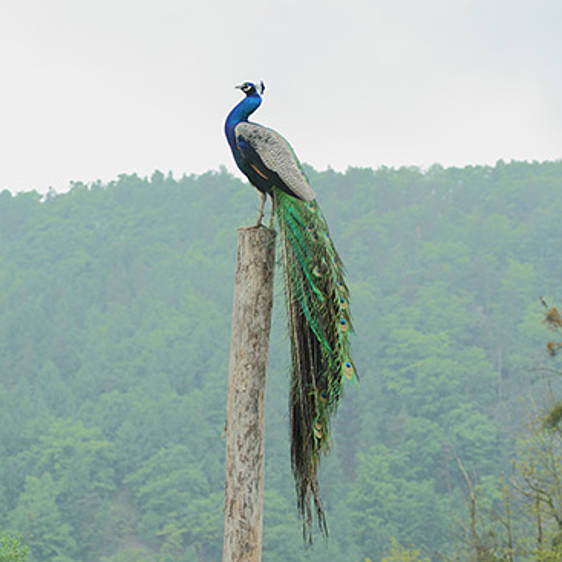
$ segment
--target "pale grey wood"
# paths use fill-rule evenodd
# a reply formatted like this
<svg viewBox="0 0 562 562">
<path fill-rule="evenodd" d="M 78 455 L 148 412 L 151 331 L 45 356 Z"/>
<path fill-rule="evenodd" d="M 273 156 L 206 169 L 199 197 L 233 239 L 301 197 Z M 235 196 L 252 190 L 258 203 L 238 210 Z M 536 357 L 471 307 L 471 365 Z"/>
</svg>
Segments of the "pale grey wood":
<svg viewBox="0 0 562 562">
<path fill-rule="evenodd" d="M 263 504 L 265 415 L 265 389 L 273 295 L 275 244 L 275 231 L 261 227 L 239 228 L 231 337 L 227 404 L 226 449 L 225 520 L 223 555 L 222 562 L 257 562 L 261 561 Z"/>
</svg>

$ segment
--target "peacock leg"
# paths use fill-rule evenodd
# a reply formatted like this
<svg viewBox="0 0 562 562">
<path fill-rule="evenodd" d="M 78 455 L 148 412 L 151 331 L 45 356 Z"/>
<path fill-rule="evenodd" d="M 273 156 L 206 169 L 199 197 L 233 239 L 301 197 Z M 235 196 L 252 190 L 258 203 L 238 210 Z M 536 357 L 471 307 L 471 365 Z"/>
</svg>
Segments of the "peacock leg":
<svg viewBox="0 0 562 562">
<path fill-rule="evenodd" d="M 264 192 L 258 191 L 261 200 L 258 217 L 256 225 L 256 227 L 261 225 L 261 222 L 264 215 L 264 208 L 266 200 L 266 195 Z"/>
<path fill-rule="evenodd" d="M 272 200 L 272 207 L 271 212 L 270 223 L 269 227 L 272 228 L 273 228 L 274 224 L 274 219 L 276 208 L 276 199 L 274 194 L 272 192 L 271 196 Z"/>
</svg>

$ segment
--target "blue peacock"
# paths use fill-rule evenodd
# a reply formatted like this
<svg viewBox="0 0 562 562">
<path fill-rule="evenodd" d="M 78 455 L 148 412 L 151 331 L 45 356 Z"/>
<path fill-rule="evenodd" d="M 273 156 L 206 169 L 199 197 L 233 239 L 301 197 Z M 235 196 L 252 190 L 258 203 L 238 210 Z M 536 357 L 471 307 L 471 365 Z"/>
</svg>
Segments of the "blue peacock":
<svg viewBox="0 0 562 562">
<path fill-rule="evenodd" d="M 326 520 L 319 493 L 317 474 L 320 458 L 329 448 L 331 416 L 335 413 L 342 392 L 343 380 L 357 377 L 351 354 L 349 335 L 352 330 L 349 305 L 349 293 L 342 264 L 329 233 L 327 224 L 303 169 L 288 142 L 274 130 L 247 120 L 260 105 L 265 87 L 263 83 L 245 82 L 237 87 L 246 95 L 230 112 L 225 122 L 225 133 L 236 163 L 259 193 L 261 200 L 256 227 L 261 225 L 267 194 L 272 200 L 272 222 L 275 215 L 280 232 L 292 363 L 289 401 L 292 468 L 296 486 L 298 509 L 303 519 L 303 536 L 310 541 L 312 519 L 315 511 L 321 532 L 327 534 Z"/>
</svg>

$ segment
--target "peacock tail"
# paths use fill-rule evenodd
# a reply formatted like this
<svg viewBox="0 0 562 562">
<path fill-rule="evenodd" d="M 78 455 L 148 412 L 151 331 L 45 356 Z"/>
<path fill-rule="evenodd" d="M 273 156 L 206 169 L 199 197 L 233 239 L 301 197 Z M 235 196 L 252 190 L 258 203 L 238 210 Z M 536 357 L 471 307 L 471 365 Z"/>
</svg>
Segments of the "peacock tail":
<svg viewBox="0 0 562 562">
<path fill-rule="evenodd" d="M 275 213 L 281 235 L 286 299 L 292 363 L 289 401 L 292 469 L 295 479 L 298 509 L 303 519 L 303 537 L 311 541 L 311 524 L 315 510 L 320 530 L 327 535 L 326 519 L 320 498 L 317 472 L 321 456 L 329 451 L 330 443 L 330 423 L 342 393 L 343 380 L 357 377 L 350 350 L 349 335 L 352 330 L 349 306 L 349 294 L 341 261 L 330 237 L 326 221 L 316 200 L 302 201 L 274 187 Z"/>
</svg>

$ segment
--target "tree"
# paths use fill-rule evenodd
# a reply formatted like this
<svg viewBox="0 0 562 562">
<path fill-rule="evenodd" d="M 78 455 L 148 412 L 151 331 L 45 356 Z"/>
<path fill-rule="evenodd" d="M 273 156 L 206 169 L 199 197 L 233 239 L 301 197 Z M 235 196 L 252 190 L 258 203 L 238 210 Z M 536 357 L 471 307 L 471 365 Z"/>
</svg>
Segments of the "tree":
<svg viewBox="0 0 562 562">
<path fill-rule="evenodd" d="M 430 559 L 426 557 L 420 559 L 420 551 L 417 549 L 409 549 L 399 544 L 394 537 L 391 537 L 392 546 L 390 552 L 383 556 L 381 562 L 430 562 Z"/>
<path fill-rule="evenodd" d="M 428 479 L 410 479 L 404 476 L 412 471 L 411 463 L 415 463 L 415 457 L 410 457 L 404 452 L 393 451 L 383 446 L 378 446 L 360 454 L 356 483 L 350 495 L 352 511 L 351 515 L 354 537 L 357 543 L 361 544 L 364 555 L 379 558 L 387 548 L 391 536 L 399 536 L 409 543 L 428 547 L 436 542 L 445 525 L 446 503 L 440 500 L 433 482 Z"/>
<path fill-rule="evenodd" d="M 76 542 L 72 536 L 72 530 L 70 524 L 63 521 L 56 499 L 58 491 L 57 487 L 50 473 L 46 472 L 40 477 L 27 476 L 24 491 L 20 496 L 16 508 L 10 515 L 9 519 L 12 526 L 21 530 L 23 536 L 30 547 L 33 558 L 42 561 L 51 561 L 57 556 L 72 556 L 76 551 Z"/>
<path fill-rule="evenodd" d="M 29 551 L 29 549 L 22 541 L 20 537 L 6 534 L 4 531 L 0 535 L 0 562 L 25 562 Z"/>
</svg>

